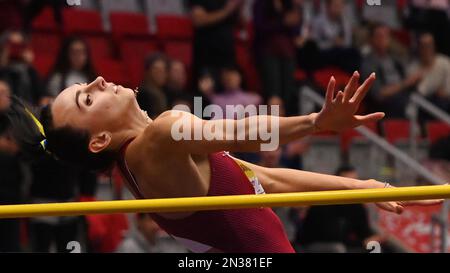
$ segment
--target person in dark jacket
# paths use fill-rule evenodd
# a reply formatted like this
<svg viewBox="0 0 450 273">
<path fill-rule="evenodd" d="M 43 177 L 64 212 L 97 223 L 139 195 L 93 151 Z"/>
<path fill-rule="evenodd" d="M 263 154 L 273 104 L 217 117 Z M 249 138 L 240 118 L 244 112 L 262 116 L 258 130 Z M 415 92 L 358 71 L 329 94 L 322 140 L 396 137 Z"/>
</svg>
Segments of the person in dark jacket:
<svg viewBox="0 0 450 273">
<path fill-rule="evenodd" d="M 364 252 L 368 242 L 375 241 L 382 243 L 385 239 L 381 236 L 376 235 L 373 231 L 370 226 L 368 214 L 366 207 L 362 204 L 355 204 L 353 205 L 341 205 L 319 206 L 309 208 L 306 213 L 306 217 L 303 219 L 301 228 L 298 231 L 296 240 L 301 251 L 310 252 L 336 252 L 340 253 L 351 252 Z M 357 174 L 354 168 L 350 166 L 342 166 L 337 170 L 336 175 L 351 178 L 357 179 Z"/>
<path fill-rule="evenodd" d="M 0 174 L 1 178 L 0 187 L 0 205 L 17 204 L 21 203 L 23 200 L 23 187 L 25 183 L 25 167 L 23 163 L 19 158 L 19 148 L 11 135 L 8 127 L 4 126 L 5 122 L 2 122 L 2 115 L 5 110 L 9 108 L 11 102 L 9 98 L 10 92 L 9 85 L 4 81 L 0 79 Z M 0 219 L 0 252 L 21 252 L 20 239 L 20 220 L 16 219 Z"/>
<path fill-rule="evenodd" d="M 236 61 L 234 30 L 240 19 L 240 11 L 244 0 L 217 0 L 213 1 L 207 0 L 189 0 L 188 3 L 194 27 L 193 56 L 193 83 L 197 83 L 201 73 L 206 69 L 210 70 L 216 82 L 218 82 L 220 77 L 220 70 L 225 66 L 234 65 Z"/>
</svg>

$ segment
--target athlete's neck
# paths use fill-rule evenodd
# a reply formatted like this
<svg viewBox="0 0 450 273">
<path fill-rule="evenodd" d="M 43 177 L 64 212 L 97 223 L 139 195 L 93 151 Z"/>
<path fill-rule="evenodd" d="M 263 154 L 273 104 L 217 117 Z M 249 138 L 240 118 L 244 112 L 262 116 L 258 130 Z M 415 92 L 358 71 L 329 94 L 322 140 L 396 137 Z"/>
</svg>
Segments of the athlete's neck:
<svg viewBox="0 0 450 273">
<path fill-rule="evenodd" d="M 148 117 L 147 113 L 139 108 L 137 111 L 129 114 L 125 117 L 126 123 L 123 129 L 118 132 L 114 133 L 114 140 L 111 144 L 111 148 L 115 150 L 121 148 L 123 144 L 130 140 L 135 138 L 144 132 L 148 125 L 154 121 L 149 117 Z"/>
</svg>

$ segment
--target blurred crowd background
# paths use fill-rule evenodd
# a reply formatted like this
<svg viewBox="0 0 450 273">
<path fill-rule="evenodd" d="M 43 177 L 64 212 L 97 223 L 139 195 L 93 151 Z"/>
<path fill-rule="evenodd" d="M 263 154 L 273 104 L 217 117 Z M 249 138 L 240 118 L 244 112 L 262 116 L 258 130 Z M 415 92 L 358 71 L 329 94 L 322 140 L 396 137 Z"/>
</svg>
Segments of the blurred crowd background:
<svg viewBox="0 0 450 273">
<path fill-rule="evenodd" d="M 0 113 L 10 106 L 9 94 L 14 94 L 37 108 L 48 104 L 65 88 L 75 83 L 88 83 L 100 75 L 112 82 L 140 90 L 138 102 L 153 118 L 176 105 L 183 104 L 192 108 L 194 95 L 203 99 L 203 105 L 216 104 L 224 108 L 228 105 L 280 105 L 280 115 L 300 115 L 299 88 L 307 86 L 323 96 L 329 79 L 334 74 L 341 89 L 355 69 L 360 71 L 363 78 L 376 71 L 378 79 L 358 112 L 385 111 L 388 121 L 373 126 L 376 133 L 393 141 L 400 138 L 408 138 L 409 127 L 407 117 L 409 97 L 413 94 L 420 95 L 445 112 L 450 113 L 450 1 L 381 1 L 381 6 L 370 6 L 364 1 L 326 0 L 119 0 L 0 0 Z M 68 242 L 80 242 L 82 252 L 184 252 L 188 251 L 167 236 L 146 214 L 128 215 L 117 214 L 76 217 L 47 217 L 16 220 L 0 220 L 0 252 L 69 252 Z M 131 198 L 116 170 L 106 174 L 82 173 L 51 159 L 30 164 L 21 159 L 20 150 L 6 127 L 0 125 L 0 204 L 106 200 Z M 376 231 L 371 224 L 365 205 L 277 209 L 292 242 L 299 252 L 364 252 L 367 242 L 375 240 L 384 243 L 386 251 L 397 251 L 389 243 L 386 235 Z M 303 168 L 302 156 L 310 149 L 309 138 L 280 148 L 276 151 L 239 155 L 248 160 L 269 167 Z M 448 174 L 450 127 L 420 112 L 421 138 L 432 138 L 429 147 L 430 157 L 442 163 L 441 173 Z M 334 173 L 344 176 L 365 178 L 348 161 L 346 154 L 349 139 L 346 135 Z"/>
</svg>

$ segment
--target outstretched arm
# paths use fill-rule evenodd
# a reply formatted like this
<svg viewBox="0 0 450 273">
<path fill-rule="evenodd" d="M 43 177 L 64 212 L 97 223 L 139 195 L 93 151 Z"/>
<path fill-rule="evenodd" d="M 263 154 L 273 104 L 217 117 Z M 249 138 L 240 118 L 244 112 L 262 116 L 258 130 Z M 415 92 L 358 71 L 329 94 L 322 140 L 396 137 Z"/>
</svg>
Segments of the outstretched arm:
<svg viewBox="0 0 450 273">
<path fill-rule="evenodd" d="M 239 120 L 203 120 L 189 113 L 185 112 L 170 111 L 164 113 L 153 122 L 147 129 L 150 138 L 154 142 L 159 142 L 159 145 L 174 152 L 179 152 L 197 154 L 206 154 L 220 151 L 243 152 L 258 152 L 262 150 L 263 145 L 272 145 L 275 150 L 280 144 L 284 144 L 312 133 L 315 131 L 314 126 L 314 115 L 290 117 L 262 116 L 264 115 L 253 116 Z"/>
<path fill-rule="evenodd" d="M 267 168 L 252 164 L 241 160 L 244 164 L 252 169 L 255 173 L 263 187 L 267 193 L 278 193 L 303 192 L 337 190 L 372 189 L 391 187 L 389 184 L 371 179 L 369 180 L 361 180 L 337 176 L 315 173 L 293 169 L 277 168 Z M 444 200 L 428 200 L 424 201 L 398 202 L 389 202 L 377 203 L 376 205 L 385 210 L 399 214 L 403 212 L 405 206 L 409 206 L 416 205 L 423 206 L 440 204 Z"/>
<path fill-rule="evenodd" d="M 376 113 L 364 116 L 355 115 L 361 102 L 375 80 L 374 73 L 359 87 L 360 74 L 356 71 L 344 90 L 335 94 L 335 79 L 331 77 L 327 90 L 325 103 L 321 111 L 306 116 L 284 117 L 258 115 L 239 120 L 203 120 L 187 112 L 175 111 L 168 111 L 159 116 L 147 130 L 150 140 L 160 142 L 160 146 L 172 152 L 182 152 L 202 154 L 225 150 L 240 152 L 256 152 L 261 151 L 263 145 L 270 145 L 274 148 L 313 133 L 323 131 L 332 131 L 337 132 L 362 125 L 366 123 L 379 120 L 384 117 L 384 113 Z"/>
</svg>

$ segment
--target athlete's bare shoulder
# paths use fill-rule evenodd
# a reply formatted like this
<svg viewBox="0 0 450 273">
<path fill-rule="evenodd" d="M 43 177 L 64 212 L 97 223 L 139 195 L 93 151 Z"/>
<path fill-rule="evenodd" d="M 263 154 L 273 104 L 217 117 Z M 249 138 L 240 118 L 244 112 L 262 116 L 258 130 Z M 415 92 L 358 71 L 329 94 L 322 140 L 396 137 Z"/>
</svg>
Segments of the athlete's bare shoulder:
<svg viewBox="0 0 450 273">
<path fill-rule="evenodd" d="M 129 148 L 138 154 L 141 153 L 149 154 L 150 153 L 154 155 L 166 158 L 171 154 L 180 154 L 180 151 L 172 151 L 179 145 L 173 145 L 175 141 L 172 135 L 172 125 L 181 119 L 186 119 L 192 116 L 190 113 L 171 110 L 162 113 L 151 122 L 149 124 L 141 134 L 137 136 L 135 140 L 131 143 Z"/>
<path fill-rule="evenodd" d="M 202 120 L 188 112 L 173 110 L 169 110 L 171 111 L 166 111 L 161 114 L 151 122 L 144 132 L 145 141 L 148 141 L 160 147 L 171 146 L 177 141 L 177 136 L 173 136 L 177 134 L 176 128 L 183 127 L 179 124 L 185 124 L 185 127 L 193 127 L 187 125 L 196 122 L 202 122 Z"/>
</svg>

